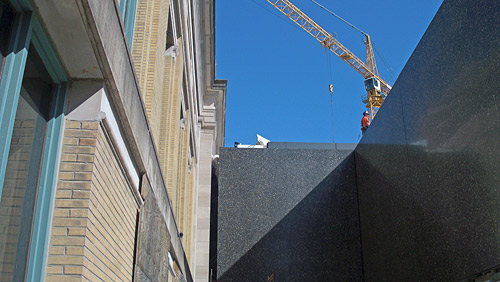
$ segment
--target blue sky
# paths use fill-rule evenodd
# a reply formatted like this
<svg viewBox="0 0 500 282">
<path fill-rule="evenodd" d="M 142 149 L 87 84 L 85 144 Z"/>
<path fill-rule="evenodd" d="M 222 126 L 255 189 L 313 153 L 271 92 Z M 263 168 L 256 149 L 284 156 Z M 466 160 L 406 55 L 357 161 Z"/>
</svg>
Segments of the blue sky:
<svg viewBox="0 0 500 282">
<path fill-rule="evenodd" d="M 361 100 L 361 95 L 365 94 L 362 76 L 331 52 L 326 52 L 316 40 L 287 18 L 265 0 L 216 0 L 216 75 L 218 79 L 228 79 L 225 144 L 230 147 L 236 142 L 255 145 L 257 133 L 275 142 L 331 142 L 344 143 L 357 143 L 360 131 L 360 121 L 365 107 Z M 315 0 L 370 35 L 376 51 L 376 60 L 380 76 L 392 85 L 408 60 L 441 4 L 442 0 L 405 1 L 397 0 L 380 0 L 376 1 L 360 0 L 341 1 Z M 331 34 L 336 34 L 339 41 L 361 59 L 365 61 L 365 47 L 361 34 L 320 8 L 309 0 L 292 0 L 290 1 Z M 331 98 L 327 87 L 331 82 L 334 86 L 333 99 L 333 129 Z"/>
</svg>

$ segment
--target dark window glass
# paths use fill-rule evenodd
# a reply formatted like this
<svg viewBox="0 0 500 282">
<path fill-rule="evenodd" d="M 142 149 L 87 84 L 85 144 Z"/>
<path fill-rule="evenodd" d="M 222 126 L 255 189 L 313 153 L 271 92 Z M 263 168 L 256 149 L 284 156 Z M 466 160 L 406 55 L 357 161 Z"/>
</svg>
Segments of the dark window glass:
<svg viewBox="0 0 500 282">
<path fill-rule="evenodd" d="M 0 205 L 0 281 L 24 281 L 28 256 L 29 245 L 31 236 L 35 205 L 43 156 L 43 150 L 46 137 L 47 123 L 49 119 L 52 97 L 52 89 L 53 83 L 39 56 L 34 48 L 30 46 L 18 105 L 8 159 Z"/>
<path fill-rule="evenodd" d="M 172 13 L 169 13 L 168 20 L 167 30 L 166 39 L 166 49 L 167 51 L 170 47 L 174 46 L 174 38 L 172 20 Z"/>
<path fill-rule="evenodd" d="M 0 69 L 0 79 L 3 73 L 4 60 L 7 55 L 9 42 L 9 38 L 10 38 L 15 15 L 14 11 L 6 0 L 0 0 L 0 64 L 1 62 Z"/>
</svg>

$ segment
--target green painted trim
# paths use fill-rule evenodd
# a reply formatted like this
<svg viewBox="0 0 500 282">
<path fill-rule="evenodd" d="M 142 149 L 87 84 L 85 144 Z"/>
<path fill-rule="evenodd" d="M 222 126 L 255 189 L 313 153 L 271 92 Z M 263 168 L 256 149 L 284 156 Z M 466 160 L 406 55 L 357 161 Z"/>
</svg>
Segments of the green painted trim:
<svg viewBox="0 0 500 282">
<path fill-rule="evenodd" d="M 32 18 L 31 13 L 24 13 L 16 16 L 13 33 L 15 35 L 10 43 L 9 49 L 10 51 L 5 60 L 4 70 L 0 84 L 0 93 L 2 93 L 0 100 L 0 179 L 4 179 L 5 175 L 14 124 L 19 98 L 25 66 L 27 58 L 32 26 Z M 3 181 L 0 181 L 0 201 L 3 188 Z"/>
<path fill-rule="evenodd" d="M 122 0 L 120 1 L 120 5 L 119 7 L 122 18 L 123 19 L 127 18 L 126 17 L 126 15 L 128 0 Z"/>
<path fill-rule="evenodd" d="M 47 70 L 56 84 L 54 92 L 53 105 L 51 116 L 52 117 L 47 126 L 47 134 L 45 143 L 44 154 L 35 211 L 31 240 L 27 275 L 26 280 L 36 282 L 45 276 L 47 257 L 49 246 L 49 239 L 54 203 L 54 197 L 56 190 L 58 167 L 60 156 L 60 150 L 63 136 L 64 112 L 68 88 L 68 76 L 57 54 L 54 50 L 56 50 L 44 28 L 41 20 L 39 16 L 35 14 L 33 22 L 33 34 L 31 42 L 41 58 Z"/>
<path fill-rule="evenodd" d="M 45 274 L 49 244 L 49 237 L 54 204 L 54 196 L 56 192 L 57 175 L 63 136 L 64 114 L 64 105 L 65 107 L 68 88 L 68 83 L 63 83 L 58 85 L 54 93 L 53 106 L 51 114 L 52 118 L 48 124 L 46 142 L 38 192 L 36 203 L 35 215 L 31 239 L 28 271 L 26 281 L 37 282 L 43 280 Z"/>
<path fill-rule="evenodd" d="M 68 88 L 68 76 L 43 25 L 40 17 L 36 12 L 32 14 L 33 6 L 30 0 L 11 0 L 11 4 L 19 14 L 15 20 L 20 22 L 15 26 L 16 38 L 11 49 L 16 50 L 7 56 L 0 88 L 0 93 L 7 93 L 0 98 L 0 179 L 4 178 L 17 107 L 30 41 L 39 54 L 45 66 L 55 83 L 54 94 L 51 113 L 51 119 L 47 125 L 47 132 L 42 165 L 38 188 L 32 231 L 29 247 L 29 256 L 26 281 L 44 281 L 49 243 L 49 238 L 57 179 L 57 173 L 63 134 L 64 110 Z M 3 181 L 0 181 L 0 200 L 3 186 Z"/>
<path fill-rule="evenodd" d="M 40 166 L 44 150 L 44 144 L 39 142 L 35 142 L 31 145 L 30 156 L 30 160 L 28 166 L 26 188 L 24 191 L 24 197 L 21 214 L 21 222 L 28 223 L 31 224 L 21 224 L 19 227 L 17 242 L 28 242 L 31 240 L 32 220 L 34 216 L 34 212 L 39 181 Z M 13 281 L 24 281 L 25 279 L 28 261 L 29 249 L 30 244 L 23 243 L 17 244 L 15 261 Z M 45 136 L 46 134 L 47 121 L 43 117 L 39 116 L 35 120 L 35 128 L 34 136 Z M 22 89 L 20 97 L 23 95 L 24 89 Z"/>
<path fill-rule="evenodd" d="M 10 0 L 10 3 L 12 6 L 16 11 L 21 13 L 27 11 L 33 11 L 33 5 L 30 0 Z"/>
<path fill-rule="evenodd" d="M 69 77 L 58 55 L 54 50 L 57 50 L 49 38 L 50 38 L 43 28 L 42 22 L 39 16 L 36 13 L 33 18 L 33 34 L 31 40 L 32 43 L 36 49 L 44 63 L 47 70 L 56 84 L 68 81 L 67 77 Z"/>
<path fill-rule="evenodd" d="M 60 60 L 58 55 L 54 51 L 56 49 L 49 38 L 50 38 L 45 30 L 42 20 L 38 13 L 33 13 L 32 20 L 33 22 L 32 27 L 33 31 L 29 38 L 39 53 L 40 56 L 43 60 L 49 73 L 52 77 L 55 83 L 60 83 L 67 80 L 69 76 Z M 31 0 L 11 0 L 11 4 L 16 11 L 21 14 L 32 14 L 34 5 Z"/>
<path fill-rule="evenodd" d="M 129 45 L 130 51 L 132 50 L 133 38 L 135 23 L 136 16 L 137 0 L 128 0 L 127 11 L 125 20 L 124 24 L 125 28 L 125 34 Z M 126 0 L 121 0 L 124 1 Z"/>
</svg>

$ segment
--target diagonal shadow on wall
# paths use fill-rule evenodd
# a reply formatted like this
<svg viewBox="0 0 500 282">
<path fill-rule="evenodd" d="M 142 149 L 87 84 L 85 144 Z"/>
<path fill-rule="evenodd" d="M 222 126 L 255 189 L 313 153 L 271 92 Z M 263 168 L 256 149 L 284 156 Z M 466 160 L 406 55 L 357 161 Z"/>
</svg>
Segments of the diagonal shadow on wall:
<svg viewBox="0 0 500 282">
<path fill-rule="evenodd" d="M 219 273 L 218 281 L 266 281 L 273 273 L 275 281 L 362 281 L 362 266 L 355 172 L 354 155 L 350 154 L 277 224 L 243 256 L 224 273 Z"/>
</svg>

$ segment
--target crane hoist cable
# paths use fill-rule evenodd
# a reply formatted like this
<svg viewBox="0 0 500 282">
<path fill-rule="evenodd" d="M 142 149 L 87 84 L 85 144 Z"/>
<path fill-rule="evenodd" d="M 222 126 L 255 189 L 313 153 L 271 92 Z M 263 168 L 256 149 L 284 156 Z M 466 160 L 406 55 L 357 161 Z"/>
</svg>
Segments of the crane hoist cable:
<svg viewBox="0 0 500 282">
<path fill-rule="evenodd" d="M 366 35 L 368 34 L 358 28 L 341 17 L 328 9 L 322 5 L 317 2 L 313 0 L 310 0 L 321 8 L 325 10 L 345 23 L 351 27 L 358 31 L 364 35 Z"/>
<path fill-rule="evenodd" d="M 368 34 L 363 31 L 338 15 L 314 0 L 310 0 L 312 2 L 329 13 L 345 23 L 354 29 L 366 36 Z M 381 59 L 387 71 L 391 77 L 392 82 L 394 81 L 394 77 L 395 77 L 392 67 L 387 63 L 384 57 L 380 51 L 373 45 L 372 46 L 377 54 Z"/>
<path fill-rule="evenodd" d="M 363 101 L 370 114 L 371 121 L 375 116 L 386 97 L 389 93 L 392 87 L 380 78 L 377 69 L 374 54 L 371 43 L 370 36 L 364 32 L 366 49 L 366 62 L 364 62 L 348 49 L 329 33 L 316 23 L 288 0 L 265 0 L 308 33 L 319 42 L 323 46 L 327 48 L 361 75 L 364 77 L 364 85 L 367 92 Z M 354 28 L 356 27 L 344 20 L 342 20 Z M 362 32 L 360 29 L 356 28 L 358 31 Z"/>
<path fill-rule="evenodd" d="M 331 114 L 332 130 L 332 143 L 335 143 L 335 135 L 334 122 L 334 118 L 333 101 L 333 94 L 331 91 L 330 95 L 331 101 Z"/>
<path fill-rule="evenodd" d="M 395 76 L 394 71 L 390 64 L 387 61 L 381 52 L 373 45 L 373 47 L 375 51 L 379 57 L 380 59 L 381 57 L 382 62 L 384 65 L 386 69 L 388 74 L 389 74 L 390 78 L 389 82 L 392 83 L 394 83 L 396 75 Z"/>
<path fill-rule="evenodd" d="M 300 30 L 300 28 L 290 22 L 285 20 L 277 14 L 275 13 L 271 10 L 262 5 L 255 0 L 249 0 L 252 2 L 256 5 L 260 7 L 273 15 L 280 20 L 288 24 L 289 24 L 295 28 L 296 28 Z"/>
<path fill-rule="evenodd" d="M 332 142 L 335 143 L 335 139 L 334 120 L 333 101 L 333 84 L 331 68 L 331 59 L 330 57 L 331 55 L 327 48 L 325 48 L 325 54 L 327 58 L 328 77 L 329 81 L 329 91 L 331 103 L 331 114 L 332 134 Z"/>
</svg>

